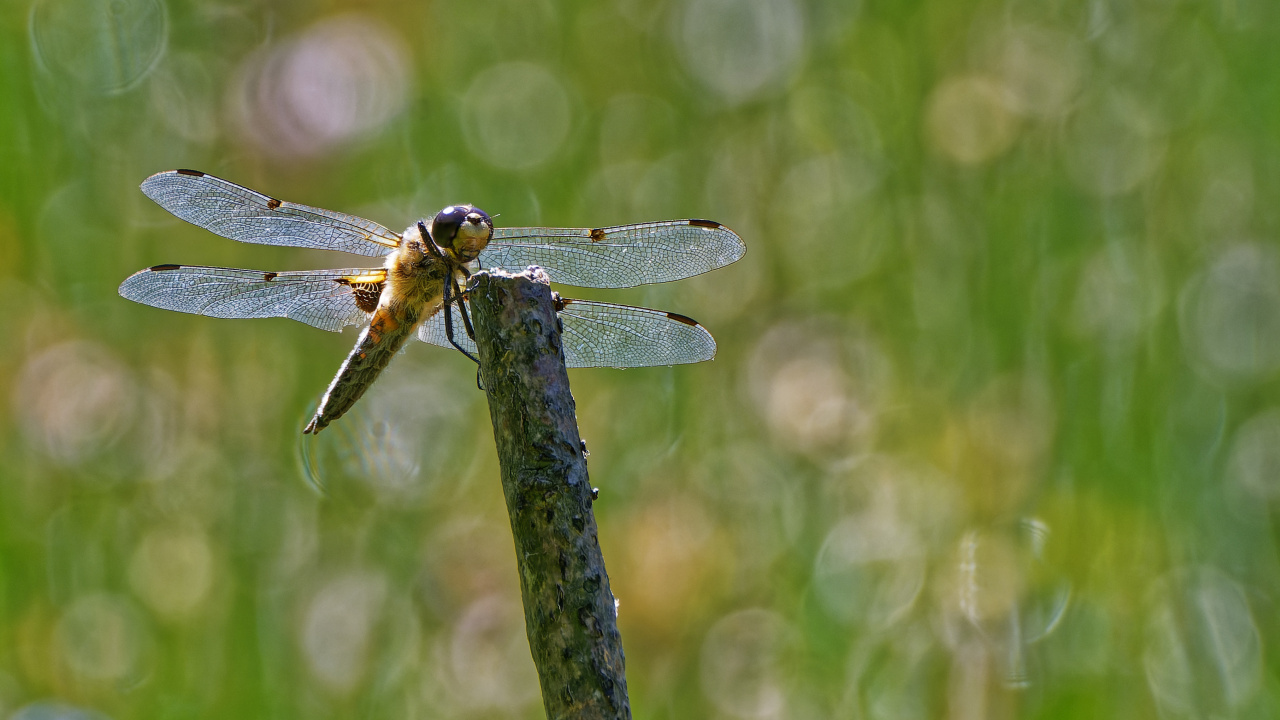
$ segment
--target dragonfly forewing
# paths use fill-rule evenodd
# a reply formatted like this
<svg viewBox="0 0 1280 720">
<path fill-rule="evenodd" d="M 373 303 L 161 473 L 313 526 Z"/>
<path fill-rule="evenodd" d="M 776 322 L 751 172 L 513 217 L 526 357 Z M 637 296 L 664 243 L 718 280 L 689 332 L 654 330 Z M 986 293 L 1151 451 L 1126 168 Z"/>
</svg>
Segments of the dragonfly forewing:
<svg viewBox="0 0 1280 720">
<path fill-rule="evenodd" d="M 179 218 L 227 238 L 248 243 L 332 250 L 367 256 L 384 256 L 398 246 L 399 236 L 378 223 L 348 214 L 282 201 L 205 173 L 188 170 L 175 170 L 154 174 L 142 183 L 141 189 L 148 197 Z"/>
<path fill-rule="evenodd" d="M 735 262 L 745 254 L 745 244 L 732 230 L 716 222 L 703 220 L 678 220 L 599 228 L 497 228 L 488 246 L 479 256 L 480 268 L 499 267 L 511 272 L 519 272 L 529 265 L 538 265 L 546 269 L 552 282 L 583 287 L 618 288 L 678 280 L 704 273 Z"/>
</svg>

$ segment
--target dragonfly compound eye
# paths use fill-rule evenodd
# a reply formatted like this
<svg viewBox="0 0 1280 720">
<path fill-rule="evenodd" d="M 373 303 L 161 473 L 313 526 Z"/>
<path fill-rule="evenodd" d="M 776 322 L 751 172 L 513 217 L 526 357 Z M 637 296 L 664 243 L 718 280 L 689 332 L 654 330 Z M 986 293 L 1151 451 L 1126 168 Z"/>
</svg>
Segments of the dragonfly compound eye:
<svg viewBox="0 0 1280 720">
<path fill-rule="evenodd" d="M 448 247 L 452 246 L 459 229 L 469 210 L 469 206 L 452 205 L 442 209 L 433 219 L 431 223 L 431 235 L 435 242 L 442 247 Z"/>
</svg>

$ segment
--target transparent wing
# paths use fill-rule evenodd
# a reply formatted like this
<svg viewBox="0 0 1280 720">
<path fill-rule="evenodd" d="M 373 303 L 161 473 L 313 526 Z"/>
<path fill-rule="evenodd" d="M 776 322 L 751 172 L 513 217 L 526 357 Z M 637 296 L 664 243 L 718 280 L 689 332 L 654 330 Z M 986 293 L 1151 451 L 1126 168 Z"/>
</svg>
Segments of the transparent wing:
<svg viewBox="0 0 1280 720">
<path fill-rule="evenodd" d="M 445 321 L 443 312 L 436 312 L 418 328 L 417 338 L 424 342 L 444 347 L 453 348 L 447 338 Z M 451 305 L 449 309 L 452 313 L 452 319 L 454 330 L 454 340 L 463 348 L 474 355 L 478 352 L 473 340 L 467 336 L 460 311 L 456 305 Z"/>
<path fill-rule="evenodd" d="M 563 325 L 562 342 L 568 367 L 643 367 L 695 363 L 711 359 L 715 355 L 716 344 L 709 332 L 692 319 L 673 313 L 644 308 L 568 299 L 561 299 L 565 306 L 559 313 Z M 419 328 L 418 339 L 433 344 L 448 347 L 443 313 L 437 313 Z M 466 336 L 459 310 L 455 306 L 450 308 L 453 313 L 455 341 L 474 355 L 476 349 L 474 342 Z"/>
<path fill-rule="evenodd" d="M 282 317 L 294 319 L 325 330 L 340 331 L 345 325 L 360 325 L 368 323 L 373 308 L 385 277 L 384 269 L 349 269 L 314 271 L 280 272 L 194 266 L 161 265 L 136 273 L 125 280 L 119 288 L 120 295 L 133 301 L 163 309 L 222 318 L 255 318 Z"/>
<path fill-rule="evenodd" d="M 529 265 L 538 265 L 546 269 L 552 282 L 583 287 L 616 288 L 678 280 L 707 272 L 734 262 L 744 255 L 745 246 L 741 238 L 725 226 L 707 220 L 680 220 L 591 229 L 554 228 L 515 228 L 495 229 L 493 239 L 479 257 L 480 268 L 500 267 L 511 272 L 519 272 Z"/>
<path fill-rule="evenodd" d="M 155 174 L 142 183 L 141 190 L 150 198 L 177 217 L 222 236 L 242 242 L 340 251 L 365 256 L 383 256 L 398 246 L 399 236 L 377 223 L 347 214 L 281 201 L 208 174 L 190 170 L 175 170 Z"/>
<path fill-rule="evenodd" d="M 565 307 L 560 311 L 563 327 L 562 339 L 568 367 L 638 367 L 694 363 L 712 359 L 717 347 L 710 333 L 694 320 L 681 315 L 646 308 L 564 299 Z"/>
</svg>

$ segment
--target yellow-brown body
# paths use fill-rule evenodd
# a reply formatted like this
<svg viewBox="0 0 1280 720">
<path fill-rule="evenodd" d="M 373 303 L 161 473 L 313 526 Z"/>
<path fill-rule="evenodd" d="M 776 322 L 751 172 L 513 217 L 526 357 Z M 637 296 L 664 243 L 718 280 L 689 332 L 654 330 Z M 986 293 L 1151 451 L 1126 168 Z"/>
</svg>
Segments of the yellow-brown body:
<svg viewBox="0 0 1280 720">
<path fill-rule="evenodd" d="M 303 432 L 314 434 L 341 416 L 361 397 L 423 322 L 441 310 L 446 283 L 461 275 L 466 263 L 473 259 L 488 241 L 493 228 L 485 215 L 484 222 L 462 223 L 461 228 L 437 228 L 433 222 L 432 235 L 451 230 L 449 236 L 438 238 L 439 248 L 431 247 L 432 239 L 423 235 L 417 226 L 411 227 L 403 234 L 399 247 L 387 256 L 385 265 L 386 279 L 370 323 L 363 331 L 321 400 L 315 415 Z"/>
</svg>

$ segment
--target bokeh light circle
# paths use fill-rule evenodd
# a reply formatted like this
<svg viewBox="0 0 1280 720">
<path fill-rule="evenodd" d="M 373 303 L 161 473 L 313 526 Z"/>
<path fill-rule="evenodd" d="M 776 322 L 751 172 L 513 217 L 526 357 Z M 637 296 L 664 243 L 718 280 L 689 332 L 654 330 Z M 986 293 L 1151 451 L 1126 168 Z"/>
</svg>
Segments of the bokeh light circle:
<svg viewBox="0 0 1280 720">
<path fill-rule="evenodd" d="M 470 150 L 494 166 L 510 170 L 529 170 L 545 163 L 559 151 L 569 134 L 571 123 L 570 96 L 562 80 L 542 66 L 528 62 L 512 62 L 493 66 L 476 76 L 463 97 L 461 110 L 463 131 Z"/>
<path fill-rule="evenodd" d="M 277 156 L 316 156 L 380 129 L 403 110 L 411 83 L 411 61 L 409 52 L 399 32 L 379 21 L 350 13 L 323 20 L 296 37 L 249 56 L 240 69 L 230 91 L 231 112 L 244 136 L 261 151 Z"/>
<path fill-rule="evenodd" d="M 448 666 L 454 679 L 461 704 L 472 709 L 513 710 L 536 699 L 538 691 L 538 682 L 530 656 L 521 609 L 517 603 L 496 595 L 489 595 L 476 600 L 458 618 L 449 642 Z"/>
<path fill-rule="evenodd" d="M 870 442 L 878 425 L 880 407 L 893 374 L 893 367 L 875 338 L 862 330 L 825 322 L 782 322 L 761 335 L 747 362 L 746 389 L 760 415 L 779 444 L 793 451 L 812 453 L 846 452 Z"/>
<path fill-rule="evenodd" d="M 168 32 L 165 4 L 159 0 L 40 0 L 32 6 L 29 22 L 29 31 L 32 50 L 38 62 L 55 76 L 72 82 L 81 89 L 94 94 L 116 94 L 130 89 L 150 73 L 165 50 Z"/>
<path fill-rule="evenodd" d="M 789 679 L 787 652 L 794 638 L 792 629 L 782 616 L 775 612 L 761 608 L 751 608 L 732 613 L 720 619 L 709 629 L 703 642 L 700 659 L 700 673 L 703 692 L 719 710 L 734 716 L 748 718 L 785 717 Z"/>
<path fill-rule="evenodd" d="M 171 53 L 148 84 L 152 103 L 157 117 L 172 132 L 183 139 L 193 143 L 207 144 L 215 140 L 219 134 L 218 107 L 218 77 L 209 59 L 194 53 Z"/>
<path fill-rule="evenodd" d="M 1224 250 L 1203 273 L 1190 283 L 1181 300 L 1180 324 L 1184 346 L 1201 361 L 1211 377 L 1225 377 L 1245 381 L 1256 381 L 1269 376 L 1280 368 L 1280 256 L 1271 246 L 1255 243 L 1243 243 Z"/>
<path fill-rule="evenodd" d="M 31 357 L 15 379 L 14 409 L 31 444 L 59 463 L 73 465 L 89 460 L 118 441 L 134 421 L 137 409 L 137 388 L 129 371 L 103 347 L 84 341 L 71 341 L 49 347 Z"/>
<path fill-rule="evenodd" d="M 998 77 L 1006 91 L 1005 99 L 1013 109 L 1021 115 L 1049 119 L 1062 117 L 1069 111 L 1083 84 L 1087 60 L 1081 44 L 1073 35 L 1050 25 L 1023 24 L 1011 26 L 994 34 L 981 50 L 985 62 Z"/>
<path fill-rule="evenodd" d="M 913 604 L 924 584 L 926 565 L 924 549 L 913 528 L 896 518 L 867 515 L 851 515 L 839 521 L 828 533 L 814 562 L 814 586 L 817 597 L 832 616 L 845 623 L 864 622 L 876 629 L 885 628 L 900 618 Z"/>
<path fill-rule="evenodd" d="M 618 560 L 618 568 L 612 581 L 614 590 L 625 602 L 628 621 L 641 624 L 650 635 L 673 630 L 672 625 L 689 606 L 707 595 L 707 587 L 720 565 L 724 552 L 715 533 L 715 527 L 702 502 L 697 497 L 679 497 L 653 502 L 637 510 L 626 527 L 625 553 Z"/>
<path fill-rule="evenodd" d="M 60 618 L 56 628 L 57 646 L 70 669 L 81 678 L 98 681 L 122 681 L 137 674 L 147 640 L 141 616 L 131 604 L 121 598 L 106 594 L 91 594 L 82 596 L 73 601 Z"/>
<path fill-rule="evenodd" d="M 167 528 L 152 530 L 144 536 L 130 559 L 128 575 L 132 589 L 152 610 L 162 617 L 175 620 L 185 619 L 195 614 L 209 594 L 214 578 L 213 552 L 206 534 L 198 528 Z"/>
<path fill-rule="evenodd" d="M 1142 256 L 1122 245 L 1118 244 L 1097 251 L 1083 264 L 1075 297 L 1072 318 L 1072 326 L 1081 336 L 1091 337 L 1109 351 L 1131 347 L 1141 336 L 1141 332 L 1156 320 L 1165 303 L 1162 281 L 1157 269 L 1150 266 Z"/>
<path fill-rule="evenodd" d="M 794 0 L 691 0 L 684 12 L 679 30 L 679 41 L 685 63 L 692 75 L 728 102 L 736 104 L 789 81 L 802 62 L 805 39 L 804 17 Z"/>
<path fill-rule="evenodd" d="M 332 579 L 319 588 L 309 600 L 303 613 L 299 643 L 311 675 L 331 692 L 344 696 L 356 689 L 364 680 L 373 644 L 373 635 L 382 614 L 387 592 L 386 579 L 382 574 L 369 571 L 352 571 Z"/>
<path fill-rule="evenodd" d="M 1157 581 L 1151 588 L 1151 607 L 1146 617 L 1144 667 L 1149 688 L 1163 716 L 1171 717 L 1226 717 L 1250 701 L 1259 689 L 1263 667 L 1261 637 L 1246 596 L 1240 584 L 1215 567 L 1202 566 L 1176 571 Z"/>
<path fill-rule="evenodd" d="M 1110 89 L 1085 101 L 1071 120 L 1063 150 L 1067 174 L 1083 192 L 1102 197 L 1118 196 L 1133 191 L 1151 178 L 1163 161 L 1165 150 L 1165 131 L 1159 117 L 1134 94 L 1116 89 Z"/>
<path fill-rule="evenodd" d="M 931 94 L 926 113 L 926 136 L 943 155 L 960 164 L 975 165 L 991 160 L 1008 150 L 1017 137 L 1018 123 L 1016 115 L 1011 111 L 1009 90 L 992 78 L 973 76 L 946 80 Z"/>
<path fill-rule="evenodd" d="M 1229 456 L 1227 469 L 1229 478 L 1242 490 L 1264 501 L 1280 500 L 1280 408 L 1271 408 L 1251 417 L 1236 432 Z"/>
</svg>

